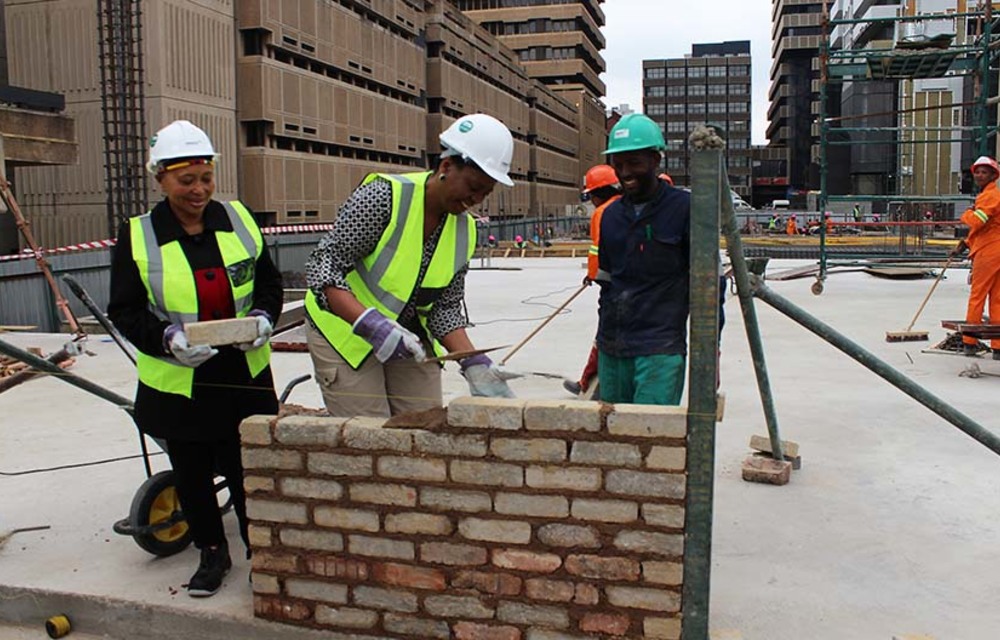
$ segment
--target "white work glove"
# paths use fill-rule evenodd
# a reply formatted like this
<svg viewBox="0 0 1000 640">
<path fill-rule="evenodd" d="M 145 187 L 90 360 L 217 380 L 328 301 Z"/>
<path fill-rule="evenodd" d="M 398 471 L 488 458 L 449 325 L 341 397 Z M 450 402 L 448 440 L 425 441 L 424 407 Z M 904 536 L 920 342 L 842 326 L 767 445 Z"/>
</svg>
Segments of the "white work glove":
<svg viewBox="0 0 1000 640">
<path fill-rule="evenodd" d="M 254 317 L 257 321 L 257 336 L 252 342 L 238 343 L 233 346 L 242 351 L 247 351 L 259 348 L 266 344 L 273 332 L 273 327 L 267 312 L 259 309 L 253 309 L 247 315 L 247 317 Z"/>
<path fill-rule="evenodd" d="M 394 360 L 412 358 L 419 362 L 426 360 L 426 354 L 420 340 L 417 336 L 394 321 L 390 320 L 374 308 L 368 308 L 353 324 L 353 332 L 366 340 L 372 345 L 375 355 L 379 362 L 384 363 Z"/>
<path fill-rule="evenodd" d="M 506 380 L 522 377 L 522 374 L 507 370 L 501 365 L 494 364 L 486 354 L 479 354 L 460 360 L 461 371 L 469 386 L 470 392 L 472 396 L 513 398 L 515 395 L 508 385 Z"/>
<path fill-rule="evenodd" d="M 176 324 L 170 324 L 164 332 L 163 341 L 166 348 L 182 365 L 194 368 L 199 366 L 218 353 L 218 350 L 208 345 L 190 346 L 182 327 Z"/>
</svg>

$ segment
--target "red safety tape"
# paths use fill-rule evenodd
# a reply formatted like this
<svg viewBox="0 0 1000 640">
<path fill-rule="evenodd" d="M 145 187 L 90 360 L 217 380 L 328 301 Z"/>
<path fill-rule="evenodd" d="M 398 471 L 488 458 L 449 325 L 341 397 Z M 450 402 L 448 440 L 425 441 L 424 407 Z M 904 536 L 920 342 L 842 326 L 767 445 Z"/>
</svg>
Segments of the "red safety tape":
<svg viewBox="0 0 1000 640">
<path fill-rule="evenodd" d="M 41 255 L 48 255 L 102 249 L 111 247 L 116 244 L 116 239 L 107 239 L 103 240 L 91 241 L 50 249 L 40 248 Z M 334 228 L 333 223 L 324 223 L 320 224 L 298 225 L 289 225 L 273 227 L 262 228 L 262 233 L 270 235 L 305 233 L 328 231 Z M 0 261 L 7 261 L 31 259 L 36 259 L 35 252 L 26 248 L 22 253 L 6 255 L 0 255 Z"/>
</svg>

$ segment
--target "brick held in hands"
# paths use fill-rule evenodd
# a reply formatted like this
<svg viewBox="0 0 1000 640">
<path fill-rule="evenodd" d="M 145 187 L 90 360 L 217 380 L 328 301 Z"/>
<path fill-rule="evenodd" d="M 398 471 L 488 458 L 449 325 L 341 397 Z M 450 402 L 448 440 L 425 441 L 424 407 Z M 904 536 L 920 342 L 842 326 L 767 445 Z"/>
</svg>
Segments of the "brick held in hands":
<svg viewBox="0 0 1000 640">
<path fill-rule="evenodd" d="M 190 346 L 201 345 L 219 346 L 250 342 L 254 341 L 258 336 L 256 318 L 235 318 L 228 319 L 186 323 L 183 328 Z"/>
</svg>

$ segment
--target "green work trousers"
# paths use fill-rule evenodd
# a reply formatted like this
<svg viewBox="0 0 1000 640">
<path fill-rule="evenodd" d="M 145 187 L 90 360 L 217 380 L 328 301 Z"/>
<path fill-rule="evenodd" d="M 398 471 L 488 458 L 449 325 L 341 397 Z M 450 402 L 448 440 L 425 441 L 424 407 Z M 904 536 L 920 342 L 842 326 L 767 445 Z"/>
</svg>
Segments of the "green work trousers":
<svg viewBox="0 0 1000 640">
<path fill-rule="evenodd" d="M 681 399 L 685 381 L 686 358 L 682 355 L 654 355 L 625 358 L 612 356 L 600 351 L 598 365 L 601 401 L 612 403 L 663 405 L 679 405 Z"/>
</svg>

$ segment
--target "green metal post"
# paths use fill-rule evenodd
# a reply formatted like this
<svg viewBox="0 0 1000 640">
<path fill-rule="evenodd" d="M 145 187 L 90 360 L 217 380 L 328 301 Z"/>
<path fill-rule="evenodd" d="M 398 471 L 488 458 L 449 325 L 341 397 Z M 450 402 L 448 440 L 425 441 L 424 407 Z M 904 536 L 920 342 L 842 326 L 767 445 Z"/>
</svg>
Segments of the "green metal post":
<svg viewBox="0 0 1000 640">
<path fill-rule="evenodd" d="M 823 283 L 827 276 L 826 227 L 823 216 L 827 206 L 827 143 L 829 123 L 827 121 L 827 84 L 829 80 L 828 66 L 829 62 L 829 43 L 830 39 L 828 5 L 824 1 L 822 11 L 822 38 L 820 46 L 820 136 L 820 196 L 819 200 L 820 222 L 820 259 L 818 281 Z"/>
<path fill-rule="evenodd" d="M 687 431 L 687 486 L 685 502 L 685 527 L 682 612 L 682 637 L 686 640 L 708 640 L 715 449 L 715 433 L 719 300 L 719 222 L 720 202 L 731 201 L 727 187 L 722 198 L 726 172 L 723 154 L 719 149 L 694 152 L 691 162 L 692 189 L 690 245 L 690 304 L 689 381 Z"/>
<path fill-rule="evenodd" d="M 752 358 L 773 457 L 778 460 L 782 460 L 784 456 L 780 438 L 778 422 L 768 375 L 760 329 L 753 298 L 750 276 L 742 248 L 742 242 L 736 217 L 730 198 L 722 198 L 722 229 L 727 241 L 727 249 L 732 267 Z M 728 192 L 728 187 L 724 180 L 723 188 Z"/>
<path fill-rule="evenodd" d="M 1000 454 L 1000 438 L 919 385 L 870 352 L 777 293 L 767 287 L 761 279 L 755 276 L 752 279 L 754 295 L 784 314 L 835 347 L 928 408 L 995 453 Z"/>
</svg>

